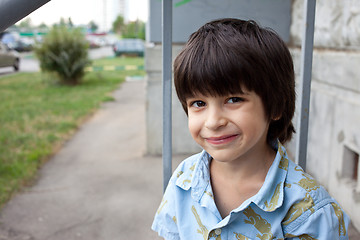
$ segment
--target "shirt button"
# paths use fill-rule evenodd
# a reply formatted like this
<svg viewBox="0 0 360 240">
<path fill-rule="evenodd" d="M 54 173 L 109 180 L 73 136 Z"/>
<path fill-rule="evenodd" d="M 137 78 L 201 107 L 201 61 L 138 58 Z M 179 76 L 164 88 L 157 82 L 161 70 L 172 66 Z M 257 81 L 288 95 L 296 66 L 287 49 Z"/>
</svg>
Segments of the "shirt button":
<svg viewBox="0 0 360 240">
<path fill-rule="evenodd" d="M 216 235 L 220 235 L 222 231 L 220 230 L 222 229 L 215 229 L 215 233 Z"/>
</svg>

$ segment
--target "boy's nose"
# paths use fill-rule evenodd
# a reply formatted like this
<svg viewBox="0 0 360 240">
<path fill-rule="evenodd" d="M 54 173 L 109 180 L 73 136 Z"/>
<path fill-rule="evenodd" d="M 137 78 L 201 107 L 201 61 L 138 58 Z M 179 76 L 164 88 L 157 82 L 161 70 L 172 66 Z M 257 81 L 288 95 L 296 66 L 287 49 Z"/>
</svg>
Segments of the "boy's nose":
<svg viewBox="0 0 360 240">
<path fill-rule="evenodd" d="M 227 121 L 222 111 L 216 108 L 211 108 L 213 109 L 209 109 L 207 117 L 205 123 L 205 127 L 212 130 L 215 130 L 221 127 L 226 125 Z"/>
</svg>

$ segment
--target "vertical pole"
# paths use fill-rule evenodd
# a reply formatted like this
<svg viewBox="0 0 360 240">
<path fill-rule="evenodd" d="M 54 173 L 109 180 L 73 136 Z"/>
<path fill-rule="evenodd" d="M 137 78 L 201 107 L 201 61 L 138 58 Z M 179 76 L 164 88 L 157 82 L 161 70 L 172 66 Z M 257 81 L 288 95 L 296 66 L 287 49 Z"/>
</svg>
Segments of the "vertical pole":
<svg viewBox="0 0 360 240">
<path fill-rule="evenodd" d="M 32 1 L 26 0 L 1 0 L 0 3 L 0 33 L 2 32 L 15 23 L 28 15 L 43 5 L 50 1 L 51 0 L 30 0 Z"/>
<path fill-rule="evenodd" d="M 306 0 L 304 10 L 303 33 L 302 45 L 301 64 L 301 78 L 302 82 L 299 86 L 299 97 L 301 101 L 298 122 L 297 146 L 296 149 L 296 161 L 305 171 L 306 169 L 307 146 L 308 138 L 309 107 L 311 87 L 312 67 L 313 48 L 314 30 L 315 14 L 316 0 Z"/>
<path fill-rule="evenodd" d="M 163 0 L 162 3 L 162 67 L 163 71 L 162 76 L 163 98 L 163 162 L 163 190 L 165 191 L 172 173 L 172 108 L 171 110 L 172 104 L 172 0 Z"/>
</svg>

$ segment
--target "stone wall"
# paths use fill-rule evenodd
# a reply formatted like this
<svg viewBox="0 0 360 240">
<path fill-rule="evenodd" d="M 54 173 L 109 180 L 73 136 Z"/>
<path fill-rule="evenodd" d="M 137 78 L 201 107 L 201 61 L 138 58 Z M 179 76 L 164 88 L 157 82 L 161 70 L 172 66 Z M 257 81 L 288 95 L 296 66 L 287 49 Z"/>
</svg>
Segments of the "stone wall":
<svg viewBox="0 0 360 240">
<path fill-rule="evenodd" d="M 314 42 L 312 82 L 310 102 L 309 132 L 308 147 L 307 171 L 326 187 L 333 197 L 339 201 L 341 205 L 350 216 L 356 228 L 360 230 L 360 169 L 359 165 L 360 141 L 360 8 L 360 2 L 353 0 L 318 0 L 316 8 Z M 300 51 L 298 47 L 301 45 L 302 32 L 303 0 L 293 0 L 291 32 L 292 46 L 291 50 L 293 55 L 297 76 L 299 76 L 300 62 Z M 295 152 L 295 139 L 289 145 L 290 151 Z M 298 84 L 301 84 L 299 78 L 297 78 Z"/>
<path fill-rule="evenodd" d="M 315 31 L 314 40 L 315 47 L 341 49 L 360 49 L 360 2 L 357 0 L 317 0 L 316 3 Z M 290 28 L 292 42 L 296 45 L 301 45 L 302 32 L 301 29 L 303 13 L 303 8 L 304 0 L 293 0 L 291 30 Z"/>
</svg>

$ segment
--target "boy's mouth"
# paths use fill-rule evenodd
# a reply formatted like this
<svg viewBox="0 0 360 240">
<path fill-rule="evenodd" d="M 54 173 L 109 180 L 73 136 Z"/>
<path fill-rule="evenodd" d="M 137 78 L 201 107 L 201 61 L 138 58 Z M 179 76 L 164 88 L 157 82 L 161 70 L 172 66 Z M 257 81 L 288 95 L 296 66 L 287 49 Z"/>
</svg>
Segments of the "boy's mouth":
<svg viewBox="0 0 360 240">
<path fill-rule="evenodd" d="M 238 137 L 238 134 L 234 134 L 232 135 L 226 135 L 218 137 L 213 137 L 205 138 L 206 141 L 211 144 L 216 145 L 226 144 L 233 141 L 234 140 Z"/>
</svg>

